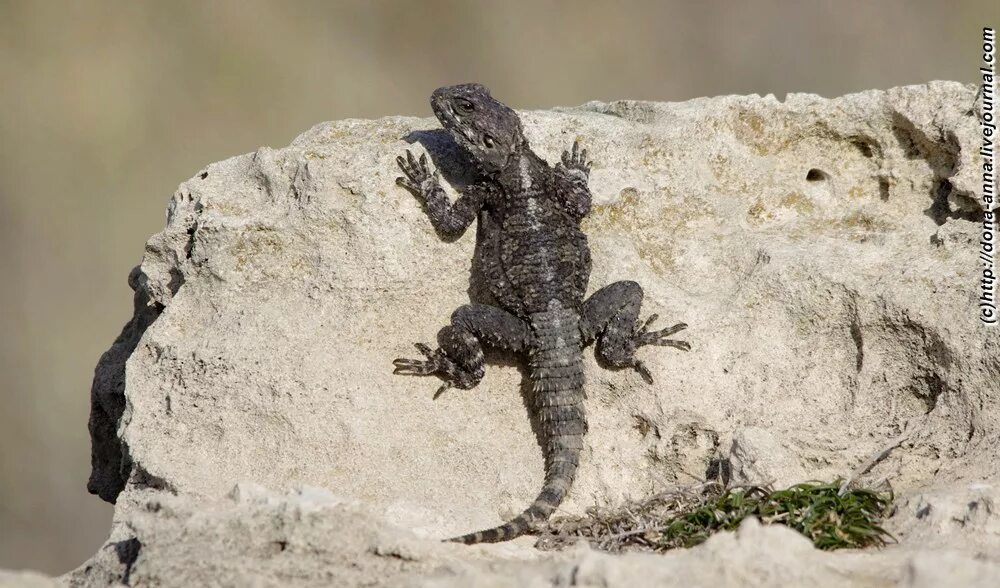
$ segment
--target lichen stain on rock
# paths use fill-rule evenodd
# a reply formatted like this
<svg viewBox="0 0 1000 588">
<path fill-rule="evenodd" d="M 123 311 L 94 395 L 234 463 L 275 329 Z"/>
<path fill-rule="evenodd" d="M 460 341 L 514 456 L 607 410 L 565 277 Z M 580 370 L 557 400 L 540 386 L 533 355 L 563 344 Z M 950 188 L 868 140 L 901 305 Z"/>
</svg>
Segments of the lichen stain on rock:
<svg viewBox="0 0 1000 588">
<path fill-rule="evenodd" d="M 596 205 L 583 223 L 584 230 L 592 234 L 613 233 L 628 231 L 636 236 L 635 243 L 639 258 L 650 264 L 651 268 L 658 273 L 665 274 L 676 270 L 677 240 L 678 233 L 685 231 L 689 223 L 697 219 L 712 217 L 712 206 L 700 199 L 676 197 L 669 190 L 660 189 L 655 192 L 641 192 L 633 187 L 626 187 L 620 191 L 618 200 L 610 204 Z"/>
<path fill-rule="evenodd" d="M 732 164 L 732 159 L 720 153 L 716 153 L 708 158 L 707 162 L 710 168 L 717 179 L 723 179 L 731 176 Z"/>
<path fill-rule="evenodd" d="M 841 218 L 834 221 L 831 225 L 835 233 L 846 234 L 846 239 L 856 242 L 864 242 L 875 236 L 895 230 L 895 225 L 887 221 L 875 217 L 866 211 L 856 210 Z"/>
<path fill-rule="evenodd" d="M 328 158 L 329 154 L 324 153 L 314 150 L 309 150 L 304 152 L 304 157 L 309 160 L 313 160 L 317 159 L 322 160 Z"/>
<path fill-rule="evenodd" d="M 261 228 L 256 228 L 239 232 L 228 252 L 232 255 L 234 268 L 238 273 L 249 274 L 260 272 L 261 277 L 272 278 L 279 277 L 279 272 L 273 269 L 270 264 L 265 261 L 279 255 L 287 258 L 287 267 L 297 270 L 303 269 L 305 261 L 297 251 L 291 256 L 285 254 L 288 244 L 286 236 L 276 230 Z"/>
<path fill-rule="evenodd" d="M 677 270 L 676 259 L 676 252 L 673 244 L 665 241 L 654 242 L 650 241 L 640 241 L 637 248 L 638 254 L 640 259 L 650 264 L 651 268 L 658 274 L 665 275 Z"/>
<path fill-rule="evenodd" d="M 768 156 L 784 149 L 793 141 L 793 137 L 780 138 L 781 129 L 774 126 L 778 121 L 776 117 L 768 121 L 759 113 L 747 110 L 740 110 L 731 124 L 731 130 L 735 138 L 752 149 L 758 156 Z"/>
<path fill-rule="evenodd" d="M 673 156 L 673 153 L 667 149 L 664 143 L 655 139 L 650 135 L 646 133 L 641 140 L 638 147 L 642 155 L 642 163 L 647 168 L 655 168 L 664 164 Z"/>
<path fill-rule="evenodd" d="M 793 210 L 802 215 L 809 215 L 815 211 L 816 207 L 812 200 L 799 191 L 794 191 L 786 194 L 780 201 L 780 206 Z"/>
<path fill-rule="evenodd" d="M 633 187 L 625 187 L 619 193 L 619 198 L 614 202 L 607 204 L 600 204 L 593 206 L 588 216 L 584 220 L 582 224 L 583 229 L 588 232 L 592 231 L 597 232 L 606 229 L 638 228 L 636 223 L 640 222 L 636 213 L 639 203 L 639 191 Z"/>
<path fill-rule="evenodd" d="M 767 211 L 761 198 L 759 196 L 747 210 L 746 219 L 749 224 L 754 226 L 758 226 L 769 220 L 773 220 L 775 218 L 773 213 Z"/>
<path fill-rule="evenodd" d="M 242 201 L 228 200 L 217 200 L 213 199 L 204 203 L 203 211 L 206 213 L 217 213 L 222 216 L 227 217 L 238 217 L 246 214 L 249 209 L 246 202 Z"/>
</svg>

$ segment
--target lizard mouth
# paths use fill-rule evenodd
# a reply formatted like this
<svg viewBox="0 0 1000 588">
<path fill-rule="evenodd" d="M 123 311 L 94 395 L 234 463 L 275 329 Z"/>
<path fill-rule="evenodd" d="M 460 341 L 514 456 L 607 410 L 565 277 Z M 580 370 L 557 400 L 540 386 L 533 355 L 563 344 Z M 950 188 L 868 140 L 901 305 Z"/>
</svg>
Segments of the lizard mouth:
<svg viewBox="0 0 1000 588">
<path fill-rule="evenodd" d="M 431 103 L 432 109 L 435 115 L 444 126 L 448 126 L 457 122 L 458 118 L 456 114 L 449 103 L 447 96 L 441 94 L 436 91 L 432 96 Z"/>
<path fill-rule="evenodd" d="M 446 102 L 440 103 L 434 102 L 433 107 L 436 116 L 444 128 L 450 132 L 457 139 L 462 139 L 473 145 L 476 141 L 476 135 L 475 131 L 464 124 L 462 117 L 455 112 L 451 105 Z"/>
<path fill-rule="evenodd" d="M 459 135 L 467 141 L 471 143 L 475 143 L 476 137 L 475 132 L 465 124 L 463 118 L 454 110 L 448 95 L 435 93 L 432 97 L 431 104 L 432 110 L 442 126 L 454 134 Z"/>
</svg>

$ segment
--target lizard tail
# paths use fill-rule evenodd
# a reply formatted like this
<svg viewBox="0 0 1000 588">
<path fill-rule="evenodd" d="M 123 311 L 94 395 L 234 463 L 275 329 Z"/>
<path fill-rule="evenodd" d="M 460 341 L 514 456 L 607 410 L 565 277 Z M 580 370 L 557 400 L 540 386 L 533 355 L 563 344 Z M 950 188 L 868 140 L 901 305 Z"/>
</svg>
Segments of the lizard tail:
<svg viewBox="0 0 1000 588">
<path fill-rule="evenodd" d="M 578 464 L 579 448 L 561 452 L 556 460 L 551 463 L 545 478 L 545 482 L 539 495 L 528 509 L 510 521 L 499 526 L 449 539 L 448 541 L 468 544 L 501 542 L 513 539 L 533 529 L 540 523 L 545 521 L 563 501 L 573 481 Z"/>
<path fill-rule="evenodd" d="M 530 378 L 533 382 L 535 408 L 544 442 L 546 474 L 541 492 L 529 508 L 509 522 L 493 528 L 453 538 L 448 541 L 468 544 L 507 541 L 532 530 L 547 519 L 564 500 L 575 478 L 587 425 L 584 412 L 584 378 L 578 313 L 555 304 L 547 312 L 531 315 L 531 323 L 535 338 L 530 360 Z"/>
</svg>

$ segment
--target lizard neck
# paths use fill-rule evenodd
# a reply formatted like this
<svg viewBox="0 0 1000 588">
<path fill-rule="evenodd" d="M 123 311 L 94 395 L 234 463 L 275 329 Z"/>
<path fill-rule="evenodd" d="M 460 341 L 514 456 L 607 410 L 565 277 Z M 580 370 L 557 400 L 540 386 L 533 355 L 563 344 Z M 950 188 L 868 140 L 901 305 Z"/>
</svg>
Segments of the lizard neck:
<svg viewBox="0 0 1000 588">
<path fill-rule="evenodd" d="M 496 177 L 508 193 L 521 195 L 538 192 L 544 189 L 545 171 L 547 164 L 526 147 L 513 153 L 504 169 Z"/>
</svg>

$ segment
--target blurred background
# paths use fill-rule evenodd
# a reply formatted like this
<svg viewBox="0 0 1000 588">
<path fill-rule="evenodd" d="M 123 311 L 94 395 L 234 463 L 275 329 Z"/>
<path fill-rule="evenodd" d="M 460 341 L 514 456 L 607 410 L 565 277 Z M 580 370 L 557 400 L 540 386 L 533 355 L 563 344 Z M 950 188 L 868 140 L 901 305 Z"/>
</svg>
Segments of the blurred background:
<svg viewBox="0 0 1000 588">
<path fill-rule="evenodd" d="M 927 1 L 758 2 L 754 3 L 634 2 L 315 1 L 271 2 L 245 0 L 192 2 L 0 1 L 0 566 L 62 573 L 84 562 L 106 539 L 112 508 L 86 492 L 89 464 L 88 409 L 93 366 L 132 314 L 127 274 L 140 260 L 146 238 L 163 226 L 165 204 L 177 185 L 208 163 L 268 145 L 281 147 L 315 123 L 330 119 L 400 114 L 429 116 L 428 95 L 437 86 L 468 81 L 482 81 L 501 99 L 516 108 L 533 109 L 621 98 L 672 101 L 717 94 L 811 92 L 826 96 L 940 79 L 975 81 L 982 25 L 1000 25 L 1000 5 L 993 0 L 944 3 Z"/>
</svg>

